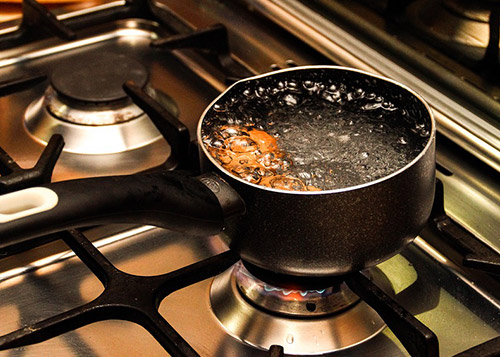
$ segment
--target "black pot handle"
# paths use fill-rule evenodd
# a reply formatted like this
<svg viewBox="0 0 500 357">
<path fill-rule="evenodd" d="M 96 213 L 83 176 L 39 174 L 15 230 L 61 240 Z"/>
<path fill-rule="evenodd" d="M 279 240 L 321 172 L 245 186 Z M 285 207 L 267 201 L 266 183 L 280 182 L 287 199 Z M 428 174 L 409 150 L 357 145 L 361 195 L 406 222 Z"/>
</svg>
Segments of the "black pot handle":
<svg viewBox="0 0 500 357">
<path fill-rule="evenodd" d="M 31 238 L 71 228 L 113 223 L 135 223 L 153 225 L 194 235 L 210 235 L 219 233 L 224 227 L 224 213 L 219 201 L 218 193 L 206 182 L 211 182 L 210 178 L 197 179 L 184 172 L 158 172 L 154 173 L 81 179 L 54 183 L 18 191 L 0 196 L 0 248 L 25 241 Z"/>
</svg>

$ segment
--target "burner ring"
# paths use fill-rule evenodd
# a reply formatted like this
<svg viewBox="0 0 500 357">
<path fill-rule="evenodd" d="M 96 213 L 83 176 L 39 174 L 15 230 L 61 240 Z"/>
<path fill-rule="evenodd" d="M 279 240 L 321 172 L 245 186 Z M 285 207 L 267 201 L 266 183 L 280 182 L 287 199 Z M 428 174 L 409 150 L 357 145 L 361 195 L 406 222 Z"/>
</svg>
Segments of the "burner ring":
<svg viewBox="0 0 500 357">
<path fill-rule="evenodd" d="M 26 130 L 36 141 L 47 144 L 53 134 L 62 134 L 65 140 L 63 151 L 80 154 L 107 154 L 118 153 L 146 146 L 162 138 L 161 134 L 147 115 L 143 113 L 136 118 L 111 125 L 84 125 L 61 119 L 55 116 L 48 108 L 45 97 L 39 97 L 28 106 L 24 115 L 24 123 Z M 178 118 L 179 111 L 175 101 L 164 93 L 156 90 L 150 93 L 166 110 Z"/>
<path fill-rule="evenodd" d="M 272 313 L 298 317 L 314 317 L 331 314 L 345 309 L 351 305 L 359 301 L 359 297 L 352 292 L 343 281 L 333 287 L 311 290 L 301 290 L 289 288 L 284 288 L 270 285 L 252 275 L 242 263 L 234 271 L 236 282 L 240 292 L 249 302 Z"/>
<path fill-rule="evenodd" d="M 138 106 L 131 102 L 115 108 L 108 106 L 108 108 L 94 108 L 90 107 L 84 108 L 77 108 L 67 105 L 61 97 L 53 88 L 49 87 L 45 93 L 45 98 L 44 105 L 47 111 L 55 117 L 71 123 L 83 125 L 109 125 L 121 123 L 138 118 L 145 113 Z"/>
</svg>

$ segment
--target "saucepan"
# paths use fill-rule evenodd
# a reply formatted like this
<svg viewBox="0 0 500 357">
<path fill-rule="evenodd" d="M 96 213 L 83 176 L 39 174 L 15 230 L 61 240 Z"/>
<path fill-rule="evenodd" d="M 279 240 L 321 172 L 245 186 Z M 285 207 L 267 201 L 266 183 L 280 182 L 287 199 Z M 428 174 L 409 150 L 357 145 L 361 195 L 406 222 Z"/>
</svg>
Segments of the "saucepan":
<svg viewBox="0 0 500 357">
<path fill-rule="evenodd" d="M 0 247 L 34 237 L 74 227 L 111 223 L 135 223 L 148 224 L 197 235 L 212 235 L 224 231 L 246 265 L 254 270 L 298 278 L 338 276 L 372 266 L 396 254 L 416 237 L 430 215 L 435 188 L 435 123 L 429 107 L 419 95 L 395 81 L 354 69 L 332 66 L 303 66 L 272 72 L 236 82 L 210 104 L 201 117 L 197 131 L 203 170 L 209 174 L 196 177 L 188 172 L 164 172 L 84 179 L 53 183 L 0 196 Z"/>
</svg>

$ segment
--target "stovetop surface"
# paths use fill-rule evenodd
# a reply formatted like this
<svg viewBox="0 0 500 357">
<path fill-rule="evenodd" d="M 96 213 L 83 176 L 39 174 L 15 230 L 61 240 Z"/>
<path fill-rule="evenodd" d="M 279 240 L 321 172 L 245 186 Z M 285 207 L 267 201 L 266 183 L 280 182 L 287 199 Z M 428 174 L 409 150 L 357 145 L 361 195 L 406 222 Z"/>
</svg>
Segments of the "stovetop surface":
<svg viewBox="0 0 500 357">
<path fill-rule="evenodd" d="M 426 231 L 404 252 L 377 266 L 389 279 L 396 294 L 395 299 L 434 332 L 438 336 L 441 356 L 453 355 L 500 335 L 500 287 L 498 281 L 482 274 L 460 268 L 426 242 L 425 237 L 434 233 Z M 170 31 L 151 21 L 131 19 L 116 22 L 86 30 L 81 33 L 80 39 L 70 46 L 57 39 L 46 40 L 2 53 L 0 60 L 0 74 L 4 79 L 33 71 L 50 74 L 58 62 L 87 53 L 116 52 L 140 59 L 150 71 L 151 84 L 173 98 L 179 107 L 179 119 L 187 125 L 193 137 L 198 118 L 206 106 L 225 88 L 224 77 L 212 63 L 189 51 L 168 52 L 149 49 L 150 39 L 169 35 Z M 102 283 L 59 241 L 0 260 L 0 335 L 79 306 L 97 297 L 103 290 Z M 224 236 L 196 238 L 152 227 L 136 227 L 113 225 L 83 231 L 116 267 L 128 273 L 148 276 L 169 272 L 226 250 Z M 273 63 L 283 66 L 291 59 L 298 64 L 330 63 L 328 60 L 266 20 L 232 5 L 211 1 L 204 4 L 183 4 L 176 10 L 185 15 L 195 12 L 200 16 L 192 21 L 197 28 L 209 25 L 222 20 L 231 28 L 236 28 L 229 36 L 237 54 L 256 72 L 266 72 Z M 210 306 L 209 291 L 213 279 L 208 279 L 171 294 L 160 303 L 159 312 L 192 346 L 201 356 L 259 356 L 267 353 L 245 344 L 228 334 L 215 317 Z M 113 320 L 95 323 L 36 345 L 18 348 L 0 353 L 7 356 L 41 355 L 163 355 L 167 354 L 146 330 L 130 322 Z M 465 175 L 458 173 L 451 176 L 438 172 L 448 191 L 444 201 L 451 213 L 485 240 L 497 240 L 491 232 L 498 232 L 499 222 L 492 213 L 498 205 L 498 197 L 486 195 L 497 185 L 474 164 L 469 161 L 462 164 L 451 144 L 443 140 L 438 146 L 438 159 L 451 170 L 464 165 L 469 169 Z M 169 146 L 161 139 L 148 146 L 125 153 L 106 155 L 82 155 L 63 153 L 52 178 L 56 181 L 79 177 L 133 173 L 161 164 L 169 154 Z M 31 167 L 44 147 L 27 133 L 22 120 L 26 107 L 44 92 L 47 81 L 31 90 L 1 98 L 0 144 L 22 167 Z M 380 334 L 367 342 L 335 355 L 362 355 L 399 356 L 408 354 L 392 332 L 387 328 Z M 469 196 L 486 202 L 492 207 L 485 213 L 490 221 L 485 227 L 480 225 L 481 217 L 464 218 L 463 189 Z M 275 341 L 291 353 L 300 336 L 286 339 L 294 331 L 289 331 Z M 9 66 L 9 58 L 23 59 Z M 197 68 L 193 71 L 185 66 L 186 61 Z M 265 326 L 254 326 L 259 329 L 265 334 Z"/>
<path fill-rule="evenodd" d="M 379 265 L 379 269 L 389 278 L 396 293 L 395 299 L 412 313 L 438 336 L 441 356 L 450 356 L 498 336 L 499 304 L 498 300 L 482 300 L 470 282 L 459 280 L 447 270 L 449 262 L 443 267 L 413 245 L 403 253 Z M 0 286 L 3 298 L 0 309 L 4 318 L 0 333 L 10 332 L 26 324 L 41 320 L 82 305 L 97 297 L 103 290 L 103 286 L 79 259 L 68 253 L 58 253 L 48 258 L 36 260 L 39 248 L 22 257 L 34 261 L 23 268 L 3 271 Z M 148 276 L 166 273 L 211 256 L 227 249 L 223 240 L 217 237 L 200 238 L 177 234 L 152 227 L 125 229 L 121 234 L 109 234 L 109 228 L 107 233 L 103 227 L 85 233 L 91 238 L 104 235 L 109 239 L 96 242 L 101 252 L 118 268 L 128 273 Z M 265 356 L 267 352 L 257 350 L 228 335 L 213 313 L 210 303 L 209 292 L 213 279 L 211 278 L 173 293 L 161 302 L 159 312 L 191 345 L 201 356 L 258 355 Z M 130 322 L 112 320 L 95 323 L 38 344 L 14 349 L 0 353 L 7 356 L 22 356 L 27 354 L 74 355 L 167 355 L 161 346 L 141 327 Z M 336 355 L 354 355 L 367 353 L 383 356 L 402 356 L 409 355 L 387 327 L 383 332 L 370 340 Z M 292 329 L 278 334 L 275 343 L 283 345 L 286 353 L 294 352 L 294 343 L 300 343 L 302 337 L 296 334 L 291 341 L 289 335 L 295 335 Z M 63 248 L 59 242 L 44 248 L 43 256 L 52 249 L 56 251 Z M 266 326 L 253 326 L 252 328 L 265 334 Z M 9 258 L 2 265 L 9 265 Z M 111 227 L 115 232 L 119 227 Z"/>
</svg>

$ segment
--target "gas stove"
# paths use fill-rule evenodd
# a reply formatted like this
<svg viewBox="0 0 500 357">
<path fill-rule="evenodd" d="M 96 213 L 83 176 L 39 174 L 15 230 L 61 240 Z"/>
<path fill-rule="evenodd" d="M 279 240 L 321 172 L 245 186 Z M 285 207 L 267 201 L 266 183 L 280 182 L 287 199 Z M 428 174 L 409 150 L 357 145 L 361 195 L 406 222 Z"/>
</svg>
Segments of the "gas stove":
<svg viewBox="0 0 500 357">
<path fill-rule="evenodd" d="M 0 237 L 0 355 L 17 356 L 29 354 L 74 355 L 269 356 L 296 355 L 345 355 L 402 356 L 406 355 L 477 356 L 500 354 L 500 221 L 498 124 L 493 118 L 497 108 L 496 78 L 489 78 L 473 67 L 482 60 L 478 48 L 486 49 L 493 40 L 481 39 L 466 57 L 454 58 L 453 51 L 466 45 L 460 38 L 439 51 L 444 35 L 425 44 L 424 39 L 437 36 L 429 31 L 416 35 L 429 8 L 436 7 L 455 14 L 466 5 L 456 1 L 409 1 L 402 6 L 389 2 L 349 2 L 316 2 L 243 0 L 237 2 L 111 1 L 85 9 L 68 6 L 50 13 L 33 0 L 23 0 L 24 20 L 7 22 L 0 27 L 0 109 L 0 194 L 53 181 L 174 169 L 198 171 L 196 149 L 192 142 L 200 115 L 215 97 L 235 80 L 281 68 L 310 64 L 340 64 L 386 75 L 418 91 L 431 105 L 438 121 L 436 198 L 429 223 L 416 240 L 399 254 L 373 268 L 315 286 L 281 284 L 278 276 L 265 282 L 244 267 L 230 248 L 225 234 L 199 238 L 151 226 L 111 225 L 87 227 L 8 244 L 8 237 Z M 485 24 L 485 13 L 496 14 L 487 5 L 467 11 L 468 16 Z M 30 204 L 28 199 L 0 208 L 0 217 Z M 182 134 L 179 141 L 172 141 L 172 130 Z"/>
</svg>

